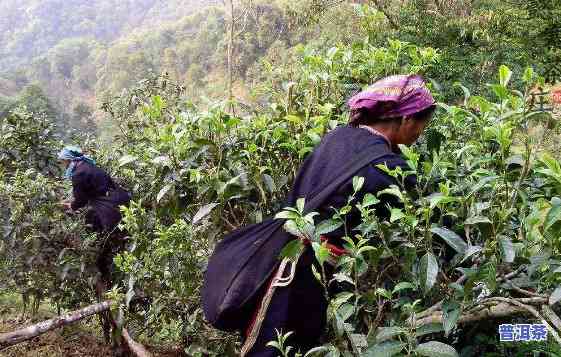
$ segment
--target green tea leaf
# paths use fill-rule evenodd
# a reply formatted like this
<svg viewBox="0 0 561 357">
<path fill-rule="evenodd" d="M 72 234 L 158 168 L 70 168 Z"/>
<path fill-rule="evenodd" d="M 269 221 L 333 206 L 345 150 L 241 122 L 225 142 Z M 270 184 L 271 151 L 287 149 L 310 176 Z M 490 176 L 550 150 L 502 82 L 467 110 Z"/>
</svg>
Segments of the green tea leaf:
<svg viewBox="0 0 561 357">
<path fill-rule="evenodd" d="M 545 230 L 549 230 L 554 224 L 561 220 L 561 205 L 556 205 L 552 207 L 551 208 L 548 212 L 544 222 L 544 228 Z"/>
<path fill-rule="evenodd" d="M 356 192 L 360 191 L 364 184 L 365 180 L 365 178 L 363 177 L 355 176 L 352 181 L 353 185 L 354 192 Z"/>
<path fill-rule="evenodd" d="M 275 219 L 293 219 L 291 220 L 297 219 L 300 217 L 299 214 L 296 213 L 291 211 L 281 211 L 275 215 Z"/>
<path fill-rule="evenodd" d="M 426 294 L 433 287 L 436 282 L 439 269 L 438 263 L 433 253 L 428 252 L 420 259 L 420 278 L 421 286 Z"/>
<path fill-rule="evenodd" d="M 323 354 L 320 355 L 320 353 L 330 352 L 329 351 L 329 347 L 325 346 L 320 346 L 318 347 L 313 348 L 309 350 L 308 350 L 304 356 L 305 357 L 319 356 L 323 356 Z"/>
<path fill-rule="evenodd" d="M 352 285 L 355 285 L 355 283 L 351 277 L 342 273 L 335 273 L 333 276 L 333 280 L 337 281 L 338 282 L 346 282 Z"/>
<path fill-rule="evenodd" d="M 534 72 L 532 67 L 527 67 L 524 72 L 523 77 L 522 77 L 524 82 L 528 84 L 531 82 L 534 76 Z"/>
<path fill-rule="evenodd" d="M 491 224 L 491 222 L 489 218 L 484 216 L 472 216 L 465 220 L 464 224 L 469 225 L 473 225 L 481 223 L 484 223 Z"/>
<path fill-rule="evenodd" d="M 439 333 L 444 331 L 443 325 L 440 323 L 430 323 L 432 324 L 428 324 L 418 327 L 415 332 L 415 336 L 418 338 L 428 334 Z"/>
<path fill-rule="evenodd" d="M 173 182 L 165 185 L 158 193 L 155 201 L 159 203 L 166 194 L 174 187 L 174 183 Z"/>
<path fill-rule="evenodd" d="M 464 254 L 467 249 L 467 243 L 458 235 L 454 232 L 445 228 L 439 227 L 431 227 L 431 232 L 439 236 L 451 247 L 459 253 Z"/>
<path fill-rule="evenodd" d="M 389 300 L 391 299 L 392 295 L 388 290 L 381 288 L 377 288 L 375 292 L 376 294 L 384 297 Z"/>
<path fill-rule="evenodd" d="M 397 326 L 393 326 L 391 327 L 383 327 L 379 328 L 375 338 L 376 343 L 378 343 L 391 339 L 396 336 L 402 334 L 406 333 L 408 331 L 405 329 Z"/>
<path fill-rule="evenodd" d="M 401 209 L 397 208 L 392 208 L 391 211 L 390 222 L 393 223 L 398 220 L 406 216 L 402 211 Z"/>
<path fill-rule="evenodd" d="M 404 197 L 402 192 L 401 192 L 397 186 L 393 185 L 389 187 L 391 188 L 382 190 L 377 193 L 378 198 L 379 197 L 382 195 L 387 194 L 392 195 L 396 197 L 402 202 L 404 201 Z"/>
<path fill-rule="evenodd" d="M 330 233 L 341 227 L 343 224 L 343 222 L 339 220 L 332 219 L 328 219 L 321 222 L 317 225 L 316 230 L 316 234 L 319 235 Z"/>
<path fill-rule="evenodd" d="M 395 341 L 387 341 L 373 346 L 368 349 L 361 357 L 391 357 L 398 354 L 406 347 L 406 344 L 401 342 Z"/>
<path fill-rule="evenodd" d="M 330 252 L 326 245 L 326 243 L 320 244 L 316 242 L 312 242 L 312 246 L 314 250 L 317 261 L 322 265 L 326 262 L 330 255 Z"/>
<path fill-rule="evenodd" d="M 396 293 L 397 292 L 408 289 L 415 289 L 415 285 L 409 282 L 401 282 L 397 284 L 396 284 L 392 291 L 392 295 Z"/>
<path fill-rule="evenodd" d="M 192 222 L 194 224 L 198 223 L 199 221 L 210 213 L 214 207 L 215 207 L 220 204 L 218 203 L 210 203 L 199 208 L 197 212 L 194 216 Z"/>
<path fill-rule="evenodd" d="M 512 241 L 507 237 L 501 237 L 498 239 L 499 241 L 502 255 L 503 259 L 506 263 L 511 263 L 514 261 L 515 255 L 515 250 Z"/>
<path fill-rule="evenodd" d="M 487 176 L 483 178 L 477 183 L 476 183 L 466 197 L 466 198 L 469 197 L 480 190 L 481 189 L 488 184 L 494 181 L 500 177 L 496 175 L 491 175 L 493 176 Z"/>
<path fill-rule="evenodd" d="M 369 207 L 369 206 L 378 204 L 381 201 L 375 197 L 372 193 L 368 193 L 364 196 L 362 204 L 363 207 Z"/>
<path fill-rule="evenodd" d="M 465 252 L 462 261 L 459 263 L 462 263 L 473 255 L 483 250 L 482 249 L 482 248 L 483 247 L 475 245 L 477 246 L 468 246 L 468 247 Z"/>
<path fill-rule="evenodd" d="M 303 232 L 302 230 L 295 221 L 291 220 L 289 220 L 284 223 L 283 228 L 289 233 L 297 237 L 303 236 Z"/>
<path fill-rule="evenodd" d="M 418 354 L 422 356 L 433 357 L 458 357 L 457 351 L 451 346 L 441 342 L 435 341 L 431 341 L 418 345 L 414 351 Z"/>
<path fill-rule="evenodd" d="M 346 303 L 345 303 L 338 308 L 337 312 L 340 316 L 344 322 L 345 321 L 348 320 L 352 315 L 354 312 L 354 305 Z"/>
<path fill-rule="evenodd" d="M 285 245 L 281 251 L 280 256 L 282 258 L 288 258 L 294 260 L 298 257 L 305 247 L 303 243 L 300 239 L 294 239 Z"/>
<path fill-rule="evenodd" d="M 305 202 L 305 198 L 301 198 L 297 199 L 296 205 L 299 212 L 302 213 L 304 212 Z"/>
<path fill-rule="evenodd" d="M 137 160 L 138 159 L 134 156 L 130 155 L 125 155 L 119 159 L 119 162 L 118 167 L 121 167 L 126 165 Z"/>
<path fill-rule="evenodd" d="M 442 308 L 443 314 L 443 325 L 445 333 L 446 338 L 452 330 L 456 325 L 461 313 L 461 307 L 457 302 L 453 301 L 448 301 L 443 304 Z"/>
<path fill-rule="evenodd" d="M 270 193 L 274 193 L 276 191 L 276 187 L 273 179 L 270 175 L 266 174 L 263 174 L 262 177 L 263 183 L 264 181 L 265 186 Z"/>
</svg>

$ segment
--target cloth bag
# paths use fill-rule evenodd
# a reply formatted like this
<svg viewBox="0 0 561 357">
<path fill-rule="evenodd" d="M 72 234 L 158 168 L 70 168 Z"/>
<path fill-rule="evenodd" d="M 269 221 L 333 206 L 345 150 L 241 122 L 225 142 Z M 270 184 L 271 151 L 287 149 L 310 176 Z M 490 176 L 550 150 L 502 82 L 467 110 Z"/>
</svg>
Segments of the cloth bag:
<svg viewBox="0 0 561 357">
<path fill-rule="evenodd" d="M 295 237 L 283 229 L 284 219 L 269 218 L 259 223 L 243 227 L 228 234 L 217 244 L 213 253 L 209 260 L 205 274 L 202 290 L 202 305 L 205 316 L 211 325 L 218 329 L 226 331 L 241 330 L 247 326 L 257 303 L 258 292 L 268 280 L 273 272 L 280 262 L 279 255 L 283 247 Z M 336 178 L 306 197 L 305 212 L 313 211 L 322 205 L 330 195 L 362 168 L 377 159 L 387 154 L 388 150 L 386 144 L 370 146 L 353 160 L 342 166 L 338 172 Z"/>
</svg>

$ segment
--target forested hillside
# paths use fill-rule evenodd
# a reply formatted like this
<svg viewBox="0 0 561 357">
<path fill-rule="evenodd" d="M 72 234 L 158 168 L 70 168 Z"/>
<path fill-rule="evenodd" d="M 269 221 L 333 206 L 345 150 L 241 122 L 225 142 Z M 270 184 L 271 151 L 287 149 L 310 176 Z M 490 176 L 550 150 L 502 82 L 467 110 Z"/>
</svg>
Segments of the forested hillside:
<svg viewBox="0 0 561 357">
<path fill-rule="evenodd" d="M 276 217 L 290 234 L 307 239 L 308 245 L 295 238 L 278 257 L 295 260 L 304 249 L 312 250 L 317 269 L 312 272 L 328 298 L 327 325 L 317 346 L 309 351 L 294 351 L 290 331 L 280 331 L 271 345 L 282 357 L 475 356 L 561 355 L 561 89 L 561 0 L 359 0 L 241 0 L 237 1 L 151 0 L 0 0 L 0 352 L 10 356 L 110 355 L 124 352 L 138 356 L 238 356 L 243 346 L 238 333 L 215 330 L 204 317 L 201 300 L 203 276 L 214 247 L 229 232 Z M 375 166 L 395 184 L 379 192 L 365 192 L 365 177 L 351 177 L 349 200 L 322 221 L 306 208 L 306 201 L 296 200 L 291 208 L 284 203 L 300 166 L 326 134 L 350 121 L 348 98 L 381 78 L 394 74 L 422 74 L 437 103 L 436 114 L 416 144 L 397 148 L 407 167 Z M 62 180 L 64 169 L 55 155 L 65 143 L 77 145 L 133 197 L 122 211 L 120 246 L 109 266 L 113 279 L 100 296 L 99 252 L 111 247 L 112 232 L 92 233 L 86 210 L 70 210 L 60 202 L 71 197 L 73 180 Z M 336 264 L 332 278 L 323 269 L 330 254 L 321 236 L 338 231 L 346 253 Z M 532 341 L 502 341 L 498 326 L 532 325 Z M 18 329 L 38 321 L 72 312 L 67 316 L 23 330 Z M 346 228 L 351 213 L 361 222 L 352 232 Z M 397 204 L 381 207 L 383 196 L 391 196 Z M 411 188 L 404 183 L 410 175 L 418 177 Z M 41 334 L 52 327 L 54 336 Z M 71 320 L 82 327 L 69 328 Z M 99 315 L 101 323 L 88 316 Z"/>
<path fill-rule="evenodd" d="M 25 1 L 5 0 L 0 6 L 0 99 L 15 95 L 28 85 L 35 83 L 40 86 L 60 113 L 76 127 L 94 112 L 101 120 L 99 109 L 104 99 L 135 83 L 150 73 L 168 72 L 172 78 L 186 85 L 195 98 L 201 95 L 219 96 L 227 85 L 229 9 L 215 1 L 162 1 L 154 0 L 132 1 Z M 456 81 L 475 85 L 478 90 L 496 73 L 496 63 L 509 62 L 514 69 L 520 69 L 531 63 L 541 75 L 548 70 L 548 64 L 559 62 L 560 18 L 556 1 L 522 1 L 516 2 L 488 1 L 376 1 L 365 7 L 368 2 L 334 2 L 317 0 L 305 2 L 247 0 L 235 3 L 232 60 L 233 78 L 238 97 L 246 101 L 250 95 L 248 83 L 259 80 L 261 59 L 272 63 L 300 42 L 328 46 L 364 40 L 376 45 L 384 45 L 389 38 L 396 38 L 441 50 L 443 62 L 431 77 L 441 86 L 448 86 Z"/>
</svg>

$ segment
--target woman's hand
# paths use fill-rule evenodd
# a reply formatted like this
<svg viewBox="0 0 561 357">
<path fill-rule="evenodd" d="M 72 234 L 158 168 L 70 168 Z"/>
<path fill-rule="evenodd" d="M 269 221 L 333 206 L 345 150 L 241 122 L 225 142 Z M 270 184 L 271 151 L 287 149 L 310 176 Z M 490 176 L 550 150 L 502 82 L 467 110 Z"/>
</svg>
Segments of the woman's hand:
<svg viewBox="0 0 561 357">
<path fill-rule="evenodd" d="M 65 211 L 69 211 L 72 210 L 71 206 L 71 202 L 69 201 L 62 201 L 59 203 Z"/>
</svg>

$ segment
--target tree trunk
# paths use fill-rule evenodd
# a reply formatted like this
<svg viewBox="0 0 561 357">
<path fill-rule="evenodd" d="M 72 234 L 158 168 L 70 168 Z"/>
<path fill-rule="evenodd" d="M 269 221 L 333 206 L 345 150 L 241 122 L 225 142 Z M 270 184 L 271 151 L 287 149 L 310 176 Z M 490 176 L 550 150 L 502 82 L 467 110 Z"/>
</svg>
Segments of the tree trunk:
<svg viewBox="0 0 561 357">
<path fill-rule="evenodd" d="M 134 356 L 139 357 L 150 357 L 151 355 L 149 351 L 147 351 L 143 345 L 133 340 L 130 336 L 128 332 L 124 327 L 122 330 L 122 337 L 124 342 L 128 349 Z"/>
<path fill-rule="evenodd" d="M 38 323 L 16 331 L 0 334 L 0 349 L 28 340 L 54 329 L 71 324 L 84 318 L 110 309 L 112 302 L 110 301 L 105 301 L 103 302 L 88 306 L 79 310 Z"/>
<path fill-rule="evenodd" d="M 108 311 L 113 303 L 112 301 L 106 301 L 95 304 L 86 307 L 55 318 L 38 323 L 16 331 L 0 334 L 0 350 L 31 339 L 49 331 L 71 324 L 92 315 Z M 133 356 L 140 357 L 150 357 L 151 355 L 143 345 L 133 340 L 126 329 L 122 328 L 121 335 L 124 343 Z M 116 325 L 114 321 L 111 322 Z"/>
</svg>

